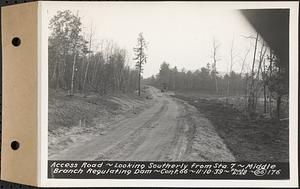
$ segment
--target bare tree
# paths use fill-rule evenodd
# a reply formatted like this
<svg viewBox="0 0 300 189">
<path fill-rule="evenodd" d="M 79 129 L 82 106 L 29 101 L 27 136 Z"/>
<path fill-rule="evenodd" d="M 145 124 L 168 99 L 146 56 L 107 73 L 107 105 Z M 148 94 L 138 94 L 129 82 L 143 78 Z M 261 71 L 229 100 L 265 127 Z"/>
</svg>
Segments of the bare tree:
<svg viewBox="0 0 300 189">
<path fill-rule="evenodd" d="M 259 79 L 261 67 L 265 56 L 265 54 L 267 50 L 267 48 L 265 46 L 265 42 L 263 41 L 260 52 L 259 62 L 259 66 L 258 67 L 256 79 L 258 80 Z"/>
<path fill-rule="evenodd" d="M 269 65 L 269 69 L 268 67 L 269 73 L 268 78 L 271 78 L 272 77 L 273 67 L 274 55 L 272 50 L 270 48 L 269 63 L 270 61 Z M 272 117 L 272 110 L 273 112 L 272 107 L 272 94 L 270 90 L 269 91 L 269 109 L 270 117 Z"/>
<path fill-rule="evenodd" d="M 212 74 L 214 78 L 215 82 L 215 90 L 217 94 L 219 90 L 218 89 L 217 72 L 218 74 L 217 69 L 217 61 L 219 60 L 217 56 L 217 52 L 219 47 L 219 45 L 216 40 L 217 39 L 213 38 L 213 59 L 212 70 Z"/>
<path fill-rule="evenodd" d="M 242 64 L 240 74 L 241 77 L 244 71 L 246 60 L 248 55 L 250 51 L 250 47 L 249 50 L 248 48 L 242 60 Z"/>
<path fill-rule="evenodd" d="M 71 26 L 72 26 L 70 37 L 71 44 L 73 57 L 74 57 L 73 62 L 72 68 L 71 83 L 70 92 L 70 96 L 73 96 L 74 94 L 74 85 L 75 71 L 77 56 L 77 54 L 82 53 L 86 47 L 86 45 L 85 47 L 86 42 L 83 37 L 81 33 L 82 31 L 81 25 L 82 25 L 80 17 L 78 15 L 78 11 L 75 17 L 74 15 L 73 21 Z"/>
<path fill-rule="evenodd" d="M 82 90 L 83 88 L 84 93 L 86 93 L 86 83 L 88 71 L 90 63 L 91 55 L 92 51 L 91 50 L 92 44 L 93 32 L 92 25 L 91 28 L 89 38 L 89 44 L 88 51 L 84 53 L 87 53 L 88 55 L 87 63 L 84 76 L 83 85 Z"/>
<path fill-rule="evenodd" d="M 263 88 L 264 104 L 264 113 L 266 116 L 267 112 L 267 92 L 266 77 L 266 68 L 265 59 L 263 62 L 262 76 L 263 82 Z"/>
<path fill-rule="evenodd" d="M 72 69 L 71 84 L 70 90 L 70 94 L 68 95 L 73 96 L 74 94 L 74 85 L 75 71 L 76 60 L 77 56 L 77 52 L 75 52 L 74 55 Z"/>
<path fill-rule="evenodd" d="M 250 82 L 249 93 L 250 93 L 248 99 L 248 112 L 250 115 L 250 116 L 255 112 L 255 108 L 254 105 L 255 107 L 254 98 L 255 97 L 254 90 L 254 82 L 255 70 L 254 72 L 256 57 L 256 52 L 257 48 L 258 40 L 259 33 L 258 32 L 255 39 L 255 43 L 254 52 L 252 66 L 250 78 Z"/>
<path fill-rule="evenodd" d="M 255 99 L 255 104 L 254 106 L 256 107 L 258 97 L 259 97 L 260 88 L 261 86 L 260 78 L 262 66 L 263 62 L 264 64 L 265 59 L 264 59 L 267 48 L 265 45 L 265 42 L 263 41 L 260 52 L 259 60 L 259 64 L 258 66 L 256 79 L 257 83 L 254 89 Z"/>
<path fill-rule="evenodd" d="M 121 91 L 124 92 L 136 90 L 137 79 L 138 75 L 136 70 L 131 69 L 129 65 L 125 64 L 128 62 L 126 53 L 126 50 L 118 47 L 112 40 L 101 39 L 97 49 L 96 39 L 93 38 L 93 29 L 91 26 L 91 31 L 86 38 L 83 37 L 82 26 L 78 12 L 74 14 L 70 9 L 62 12 L 58 11 L 56 15 L 50 21 L 49 26 L 51 33 L 48 39 L 49 43 L 49 54 L 48 58 L 49 66 L 49 87 L 55 89 L 61 89 L 66 90 L 70 96 L 73 96 L 76 90 L 80 90 L 85 95 L 91 90 L 102 95 Z"/>
</svg>

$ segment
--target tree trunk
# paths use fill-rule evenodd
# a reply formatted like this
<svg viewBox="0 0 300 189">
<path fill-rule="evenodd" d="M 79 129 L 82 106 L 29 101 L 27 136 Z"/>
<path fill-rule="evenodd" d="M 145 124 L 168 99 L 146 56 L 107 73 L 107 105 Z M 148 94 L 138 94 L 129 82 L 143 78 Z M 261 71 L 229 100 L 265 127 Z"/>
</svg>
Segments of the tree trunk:
<svg viewBox="0 0 300 189">
<path fill-rule="evenodd" d="M 264 114 L 268 113 L 267 112 L 267 103 L 266 90 L 266 86 L 264 83 L 263 87 L 264 101 Z"/>
<path fill-rule="evenodd" d="M 269 91 L 269 109 L 270 117 L 274 116 L 272 114 L 273 109 L 272 106 L 272 94 L 270 90 Z M 273 61 L 273 54 L 271 49 L 270 51 L 270 59 L 269 72 L 269 76 L 271 79 L 272 73 L 272 69 L 273 69 L 272 65 Z"/>
<path fill-rule="evenodd" d="M 76 58 L 77 54 L 75 52 L 74 57 L 72 71 L 71 86 L 70 92 L 70 96 L 73 96 L 74 94 L 74 85 L 75 71 Z"/>
<path fill-rule="evenodd" d="M 216 69 L 217 61 L 217 47 L 218 49 L 216 42 L 215 37 L 213 40 L 213 63 L 214 61 L 213 66 L 213 68 L 215 80 L 215 89 L 217 94 L 219 90 L 218 88 L 217 75 L 217 67 Z"/>
<path fill-rule="evenodd" d="M 58 88 L 58 84 L 57 80 L 59 79 L 57 77 L 58 73 L 57 75 L 58 69 L 58 61 L 56 61 L 54 66 L 52 75 L 50 80 L 52 84 L 53 81 L 54 88 L 57 89 Z"/>
<path fill-rule="evenodd" d="M 228 104 L 228 100 L 230 93 L 230 81 L 232 69 L 233 63 L 233 59 L 234 43 L 234 38 L 233 38 L 231 46 L 230 55 L 230 64 L 228 76 L 227 85 L 227 96 L 226 100 Z"/>
<path fill-rule="evenodd" d="M 266 85 L 265 76 L 266 74 L 265 61 L 263 63 L 263 87 L 264 101 L 264 113 L 266 116 L 267 110 L 267 97 L 266 94 L 267 96 L 266 91 Z"/>
<path fill-rule="evenodd" d="M 272 110 L 273 112 L 272 103 L 272 94 L 270 90 L 269 91 L 269 111 L 270 117 L 274 117 L 273 116 Z"/>
<path fill-rule="evenodd" d="M 139 64 L 139 72 L 138 85 L 138 94 L 140 97 L 140 89 L 141 85 L 140 87 L 141 73 L 141 61 Z"/>
<path fill-rule="evenodd" d="M 227 103 L 229 103 L 230 87 L 230 79 L 228 75 L 227 84 L 227 93 L 226 97 L 227 95 L 226 102 Z"/>
<path fill-rule="evenodd" d="M 217 75 L 215 75 L 215 85 L 216 93 L 218 93 L 218 86 L 217 79 Z"/>
<path fill-rule="evenodd" d="M 67 57 L 66 53 L 64 53 L 64 58 L 63 67 L 63 71 L 62 75 L 63 73 L 62 80 L 62 86 L 67 88 L 67 78 L 68 78 L 66 70 L 67 70 Z"/>
<path fill-rule="evenodd" d="M 247 105 L 248 91 L 248 76 L 246 75 L 245 91 L 245 97 L 244 102 L 245 100 L 245 113 L 247 113 Z"/>
<path fill-rule="evenodd" d="M 89 41 L 89 47 L 88 54 L 89 52 L 88 57 L 87 64 L 84 77 L 83 86 L 83 90 L 86 96 L 86 85 L 87 75 L 89 67 L 91 57 L 91 53 L 92 37 L 93 33 L 92 32 L 92 28 L 91 26 L 91 31 Z"/>
<path fill-rule="evenodd" d="M 85 71 L 84 77 L 83 86 L 82 88 L 86 96 L 86 82 L 89 65 L 90 61 L 91 60 L 87 60 L 87 65 Z"/>
<path fill-rule="evenodd" d="M 257 33 L 255 45 L 254 52 L 252 67 L 251 72 L 251 81 L 248 101 L 248 113 L 249 113 L 251 117 L 255 111 L 254 98 L 255 97 L 254 90 L 254 74 L 255 76 L 254 72 L 255 62 L 257 46 L 258 38 L 258 33 Z"/>
<path fill-rule="evenodd" d="M 277 119 L 280 119 L 280 109 L 281 101 L 281 97 L 280 94 L 277 98 Z"/>
</svg>

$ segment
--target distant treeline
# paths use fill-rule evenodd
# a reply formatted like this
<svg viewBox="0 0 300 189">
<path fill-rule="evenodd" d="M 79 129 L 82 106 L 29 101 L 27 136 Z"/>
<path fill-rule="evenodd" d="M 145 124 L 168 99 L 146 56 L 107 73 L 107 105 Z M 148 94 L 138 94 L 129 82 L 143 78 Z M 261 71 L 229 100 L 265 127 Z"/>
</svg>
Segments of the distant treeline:
<svg viewBox="0 0 300 189">
<path fill-rule="evenodd" d="M 74 14 L 70 10 L 58 11 L 56 15 L 50 20 L 49 28 L 51 32 L 48 40 L 49 42 L 48 56 L 49 74 L 49 87 L 55 89 L 63 89 L 67 91 L 72 95 L 77 92 L 81 93 L 96 92 L 102 95 L 117 92 L 126 92 L 136 90 L 137 86 L 138 71 L 130 68 L 127 64 L 127 57 L 126 50 L 118 47 L 114 42 L 106 40 L 102 40 L 96 44 L 91 26 L 91 33 L 85 34 L 82 31 L 82 24 L 79 16 Z M 98 46 L 98 50 L 92 50 L 94 46 Z"/>
<path fill-rule="evenodd" d="M 159 75 L 153 76 L 147 79 L 148 83 L 159 88 L 163 85 L 166 85 L 169 90 L 186 91 L 200 91 L 204 93 L 209 93 L 216 94 L 216 80 L 217 78 L 218 92 L 225 95 L 227 91 L 228 81 L 230 79 L 230 94 L 243 94 L 245 91 L 245 87 L 247 80 L 247 76 L 241 76 L 243 75 L 232 71 L 230 75 L 226 74 L 224 76 L 220 76 L 214 72 L 213 72 L 209 63 L 207 63 L 207 66 L 197 70 L 193 71 L 183 69 L 179 71 L 176 66 L 172 68 L 169 63 L 163 62 L 160 67 Z"/>
</svg>

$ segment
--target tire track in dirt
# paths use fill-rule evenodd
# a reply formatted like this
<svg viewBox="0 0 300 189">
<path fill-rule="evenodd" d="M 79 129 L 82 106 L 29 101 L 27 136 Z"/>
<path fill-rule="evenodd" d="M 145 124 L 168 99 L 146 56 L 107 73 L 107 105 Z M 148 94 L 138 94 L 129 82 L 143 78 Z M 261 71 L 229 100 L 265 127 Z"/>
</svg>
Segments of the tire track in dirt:
<svg viewBox="0 0 300 189">
<path fill-rule="evenodd" d="M 91 139 L 83 144 L 76 144 L 65 150 L 61 152 L 50 157 L 50 159 L 55 160 L 59 159 L 60 160 L 86 160 L 101 159 L 101 155 L 98 153 L 109 148 L 119 142 L 122 138 L 126 140 L 128 138 L 137 130 L 142 127 L 148 126 L 161 116 L 161 115 L 167 106 L 166 104 L 167 102 L 160 98 L 153 100 L 154 104 L 150 107 L 141 113 L 136 115 L 135 117 L 131 116 L 118 122 L 114 122 L 106 131 L 104 135 L 99 136 L 91 138 Z M 105 157 L 102 158 L 105 159 Z"/>
<path fill-rule="evenodd" d="M 135 116 L 131 116 L 118 122 L 114 122 L 106 131 L 104 135 L 97 136 L 82 144 L 77 144 L 50 158 L 53 160 L 92 160 L 147 161 L 235 161 L 234 157 L 223 142 L 208 119 L 198 112 L 198 110 L 184 101 L 171 97 L 166 93 L 161 93 L 156 89 L 151 87 L 149 91 L 151 91 L 153 98 L 151 106 Z"/>
<path fill-rule="evenodd" d="M 127 160 L 147 160 L 151 161 L 152 160 L 163 161 L 167 159 L 166 155 L 167 155 L 170 150 L 171 143 L 174 136 L 176 132 L 176 125 L 177 121 L 176 118 L 179 112 L 177 104 L 167 95 L 162 95 L 160 99 L 164 99 L 168 101 L 168 111 L 163 115 L 161 117 L 158 121 L 153 129 L 147 132 L 145 132 L 146 136 L 146 140 L 138 146 L 138 148 L 129 156 Z"/>
<path fill-rule="evenodd" d="M 164 115 L 168 108 L 168 101 L 164 100 L 162 106 L 159 110 L 159 111 L 155 113 L 153 117 L 146 122 L 140 127 L 126 136 L 127 137 L 123 139 L 118 142 L 118 143 L 114 144 L 106 149 L 99 153 L 101 154 L 94 160 L 114 160 L 127 159 L 130 155 L 145 139 L 146 134 L 143 132 L 148 132 L 147 128 L 148 129 L 150 130 L 152 129 L 156 126 L 159 119 Z"/>
<path fill-rule="evenodd" d="M 192 150 L 193 143 L 195 135 L 196 127 L 194 120 L 191 116 L 190 112 L 187 110 L 187 106 L 182 102 L 178 100 L 175 101 L 180 105 L 181 109 L 180 114 L 177 118 L 177 126 L 176 124 L 177 129 L 176 134 L 171 144 L 170 149 L 174 149 L 168 154 L 168 159 L 174 161 L 184 161 L 189 159 L 189 156 Z"/>
</svg>

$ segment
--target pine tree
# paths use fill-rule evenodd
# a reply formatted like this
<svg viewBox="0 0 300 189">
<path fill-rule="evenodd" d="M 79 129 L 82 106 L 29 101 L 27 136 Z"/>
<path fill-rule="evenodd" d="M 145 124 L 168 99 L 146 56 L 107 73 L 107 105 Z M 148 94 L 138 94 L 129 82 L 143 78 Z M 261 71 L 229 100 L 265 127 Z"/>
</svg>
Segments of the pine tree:
<svg viewBox="0 0 300 189">
<path fill-rule="evenodd" d="M 147 62 L 147 56 L 145 50 L 146 52 L 147 47 L 147 43 L 144 37 L 143 38 L 143 33 L 139 33 L 138 39 L 137 40 L 137 44 L 135 48 L 134 46 L 134 51 L 135 55 L 134 59 L 136 62 L 136 67 L 138 71 L 138 94 L 140 97 L 141 81 L 141 76 L 143 65 L 144 64 Z"/>
</svg>

